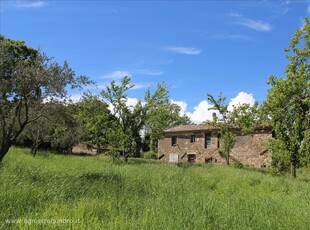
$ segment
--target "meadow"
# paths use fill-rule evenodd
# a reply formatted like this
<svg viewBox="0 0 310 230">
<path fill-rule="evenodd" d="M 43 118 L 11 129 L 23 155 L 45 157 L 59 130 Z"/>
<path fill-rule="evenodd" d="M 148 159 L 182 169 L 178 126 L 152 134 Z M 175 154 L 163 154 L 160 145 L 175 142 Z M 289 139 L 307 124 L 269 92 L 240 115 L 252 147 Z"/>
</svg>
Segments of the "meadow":
<svg viewBox="0 0 310 230">
<path fill-rule="evenodd" d="M 88 157 L 52 154 L 48 152 L 39 152 L 36 157 L 32 157 L 29 149 L 12 148 L 4 160 L 0 170 L 0 229 L 265 229 L 310 229 L 310 169 L 299 169 L 297 179 L 292 179 L 287 176 L 274 176 L 265 172 L 246 168 L 238 168 L 221 165 L 194 165 L 161 163 L 154 160 L 132 159 L 127 163 L 120 159 L 113 162 L 109 157 L 103 156 Z"/>
</svg>

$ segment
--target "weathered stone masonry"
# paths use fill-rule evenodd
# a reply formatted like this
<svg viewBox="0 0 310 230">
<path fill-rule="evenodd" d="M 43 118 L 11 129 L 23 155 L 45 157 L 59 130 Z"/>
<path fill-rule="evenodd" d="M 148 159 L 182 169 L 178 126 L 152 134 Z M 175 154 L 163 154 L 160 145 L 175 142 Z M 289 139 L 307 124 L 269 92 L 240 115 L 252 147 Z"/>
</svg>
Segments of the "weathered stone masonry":
<svg viewBox="0 0 310 230">
<path fill-rule="evenodd" d="M 158 148 L 159 158 L 161 155 L 161 160 L 165 161 L 174 162 L 184 161 L 204 163 L 226 163 L 225 159 L 219 154 L 220 138 L 216 127 L 203 125 L 188 125 L 184 126 L 180 126 L 165 130 L 164 133 L 165 137 L 159 141 Z M 271 159 L 266 147 L 267 142 L 272 136 L 272 130 L 270 126 L 265 127 L 261 126 L 262 127 L 256 127 L 254 133 L 250 135 L 242 136 L 238 129 L 234 130 L 237 136 L 237 141 L 231 152 L 231 159 L 239 162 L 245 165 L 248 165 L 256 167 L 266 167 L 270 165 Z"/>
</svg>

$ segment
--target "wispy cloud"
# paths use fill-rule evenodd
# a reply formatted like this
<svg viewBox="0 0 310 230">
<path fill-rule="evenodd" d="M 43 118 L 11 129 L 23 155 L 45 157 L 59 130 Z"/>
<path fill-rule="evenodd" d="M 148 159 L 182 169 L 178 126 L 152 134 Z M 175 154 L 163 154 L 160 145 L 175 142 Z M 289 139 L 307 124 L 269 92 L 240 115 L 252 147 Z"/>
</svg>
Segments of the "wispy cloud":
<svg viewBox="0 0 310 230">
<path fill-rule="evenodd" d="M 229 15 L 231 16 L 230 17 L 234 18 L 233 23 L 239 25 L 255 30 L 263 32 L 268 32 L 272 30 L 272 26 L 269 23 L 260 21 L 261 20 L 253 20 L 245 17 L 239 14 L 233 13 Z"/>
<path fill-rule="evenodd" d="M 15 6 L 18 8 L 39 8 L 43 7 L 47 5 L 47 2 L 41 1 L 16 1 Z"/>
<path fill-rule="evenodd" d="M 137 70 L 133 70 L 133 73 L 137 74 L 144 75 L 156 76 L 164 74 L 164 72 L 160 70 L 150 69 L 135 69 Z"/>
<path fill-rule="evenodd" d="M 127 71 L 117 70 L 106 74 L 102 76 L 97 77 L 95 78 L 111 79 L 120 79 L 126 76 L 131 77 L 131 74 Z"/>
<path fill-rule="evenodd" d="M 201 50 L 196 48 L 190 47 L 166 47 L 163 49 L 176 53 L 190 55 L 199 55 L 201 52 Z"/>
<path fill-rule="evenodd" d="M 310 5 L 308 5 L 307 9 L 307 13 L 310 14 Z"/>
<path fill-rule="evenodd" d="M 174 59 L 164 59 L 159 61 L 158 60 L 158 64 L 164 65 L 168 65 L 174 62 Z"/>
<path fill-rule="evenodd" d="M 134 86 L 131 90 L 135 90 L 140 89 L 148 88 L 152 85 L 151 84 L 145 83 L 134 83 L 133 82 Z"/>
<path fill-rule="evenodd" d="M 216 34 L 208 36 L 208 38 L 219 40 L 227 40 L 244 41 L 255 41 L 255 38 L 249 36 L 238 34 L 221 33 L 217 33 L 219 34 Z"/>
</svg>

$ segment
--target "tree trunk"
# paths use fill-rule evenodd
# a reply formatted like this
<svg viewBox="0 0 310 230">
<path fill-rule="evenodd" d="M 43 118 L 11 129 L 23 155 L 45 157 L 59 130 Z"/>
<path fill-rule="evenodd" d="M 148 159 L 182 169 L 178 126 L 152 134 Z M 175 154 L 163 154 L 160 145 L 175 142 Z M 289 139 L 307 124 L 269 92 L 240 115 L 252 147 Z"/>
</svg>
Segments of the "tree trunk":
<svg viewBox="0 0 310 230">
<path fill-rule="evenodd" d="M 37 152 L 37 147 L 39 146 L 35 145 L 32 145 L 31 150 L 32 156 L 35 157 Z"/>
<path fill-rule="evenodd" d="M 294 178 L 296 178 L 296 162 L 295 161 L 291 161 L 290 164 L 290 168 L 291 176 Z"/>
<path fill-rule="evenodd" d="M 228 149 L 226 161 L 227 165 L 230 165 L 230 149 Z"/>
<path fill-rule="evenodd" d="M 5 145 L 1 147 L 0 152 L 0 163 L 1 163 L 4 157 L 8 152 L 10 147 L 11 147 L 11 144 L 5 144 Z"/>
<path fill-rule="evenodd" d="M 33 141 L 33 143 L 31 148 L 31 152 L 34 158 L 36 156 L 37 150 L 39 146 L 39 141 L 40 131 L 37 131 L 36 136 Z"/>
<path fill-rule="evenodd" d="M 0 165 L 2 161 L 5 155 L 5 153 L 4 155 L 1 151 L 0 154 Z"/>
</svg>

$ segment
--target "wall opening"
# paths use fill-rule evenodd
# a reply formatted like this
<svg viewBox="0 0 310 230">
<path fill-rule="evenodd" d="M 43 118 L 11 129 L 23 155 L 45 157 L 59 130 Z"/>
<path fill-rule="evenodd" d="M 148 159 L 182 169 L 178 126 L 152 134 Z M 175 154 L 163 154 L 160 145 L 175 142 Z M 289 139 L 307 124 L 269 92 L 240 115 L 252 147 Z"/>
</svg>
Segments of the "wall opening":
<svg viewBox="0 0 310 230">
<path fill-rule="evenodd" d="M 169 156 L 169 162 L 175 163 L 179 162 L 179 155 L 174 153 L 170 153 Z"/>
<path fill-rule="evenodd" d="M 194 143 L 196 140 L 195 135 L 191 135 L 190 138 L 190 143 Z"/>
<path fill-rule="evenodd" d="M 211 148 L 211 133 L 205 133 L 205 148 L 207 149 Z"/>
<path fill-rule="evenodd" d="M 196 154 L 188 154 L 187 157 L 188 158 L 187 161 L 191 163 L 195 163 L 196 159 Z"/>
<path fill-rule="evenodd" d="M 171 138 L 171 142 L 172 146 L 178 145 L 177 144 L 177 136 L 172 136 Z"/>
</svg>

